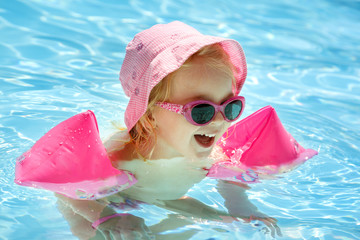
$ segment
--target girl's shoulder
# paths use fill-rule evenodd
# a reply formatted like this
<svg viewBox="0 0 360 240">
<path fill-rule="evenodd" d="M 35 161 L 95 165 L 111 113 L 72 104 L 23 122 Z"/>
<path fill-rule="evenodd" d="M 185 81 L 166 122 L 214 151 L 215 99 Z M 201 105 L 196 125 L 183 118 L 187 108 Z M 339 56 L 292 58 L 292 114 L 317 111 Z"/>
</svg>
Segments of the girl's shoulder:
<svg viewBox="0 0 360 240">
<path fill-rule="evenodd" d="M 135 148 L 132 143 L 131 138 L 127 130 L 128 129 L 120 129 L 112 134 L 104 141 L 104 145 L 106 149 L 108 156 L 112 163 L 114 167 L 117 167 L 119 162 L 124 161 L 129 161 L 133 159 L 134 158 L 134 154 Z"/>
<path fill-rule="evenodd" d="M 111 151 L 113 151 L 115 149 L 122 148 L 130 142 L 131 140 L 130 136 L 127 130 L 128 129 L 123 128 L 118 130 L 113 133 L 108 137 L 107 137 L 103 143 L 108 152 Z"/>
</svg>

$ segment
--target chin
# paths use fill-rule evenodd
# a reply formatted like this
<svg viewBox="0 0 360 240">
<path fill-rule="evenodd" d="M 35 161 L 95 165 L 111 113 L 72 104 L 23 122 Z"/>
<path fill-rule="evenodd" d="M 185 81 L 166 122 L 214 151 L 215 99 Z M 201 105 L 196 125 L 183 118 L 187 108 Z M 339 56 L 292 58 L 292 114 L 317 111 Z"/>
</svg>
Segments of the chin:
<svg viewBox="0 0 360 240">
<path fill-rule="evenodd" d="M 200 159 L 208 158 L 211 154 L 213 148 L 209 148 L 204 151 L 198 152 L 197 152 L 193 155 L 195 155 L 195 158 Z"/>
</svg>

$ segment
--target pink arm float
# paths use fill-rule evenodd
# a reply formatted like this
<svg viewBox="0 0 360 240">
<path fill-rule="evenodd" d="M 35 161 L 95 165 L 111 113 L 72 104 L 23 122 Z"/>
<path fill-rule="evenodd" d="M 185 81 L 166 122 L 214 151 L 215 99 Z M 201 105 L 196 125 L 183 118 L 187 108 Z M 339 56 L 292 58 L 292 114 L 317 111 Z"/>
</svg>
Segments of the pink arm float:
<svg viewBox="0 0 360 240">
<path fill-rule="evenodd" d="M 94 112 L 88 111 L 72 117 L 57 125 L 36 142 L 32 148 L 17 159 L 16 165 L 15 180 L 17 184 L 50 190 L 77 199 L 97 199 L 110 195 L 128 188 L 137 182 L 134 176 L 129 172 L 113 168 L 107 156 L 106 150 L 101 141 Z M 265 174 L 276 174 L 291 169 L 317 154 L 317 152 L 311 149 L 306 150 L 299 145 L 283 127 L 274 109 L 269 106 L 258 111 L 232 126 L 217 143 L 213 153 L 218 162 L 209 169 L 207 177 L 245 182 L 256 182 L 258 178 L 257 172 Z"/>
<path fill-rule="evenodd" d="M 291 170 L 302 163 L 319 153 L 312 149 L 304 149 L 284 128 L 273 107 L 268 106 L 261 109 L 244 119 L 230 127 L 227 131 L 217 143 L 213 153 L 214 157 L 221 160 L 213 165 L 206 176 L 219 179 L 240 181 L 249 183 L 257 181 L 259 175 L 269 175 L 283 173 Z"/>
<path fill-rule="evenodd" d="M 72 117 L 57 125 L 36 142 L 34 146 L 17 159 L 16 165 L 15 182 L 21 185 L 45 189 L 60 193 L 72 198 L 79 199 L 95 199 L 104 197 L 123 190 L 137 182 L 132 174 L 126 171 L 115 169 L 108 158 L 106 150 L 101 141 L 97 123 L 94 113 L 91 110 Z"/>
</svg>

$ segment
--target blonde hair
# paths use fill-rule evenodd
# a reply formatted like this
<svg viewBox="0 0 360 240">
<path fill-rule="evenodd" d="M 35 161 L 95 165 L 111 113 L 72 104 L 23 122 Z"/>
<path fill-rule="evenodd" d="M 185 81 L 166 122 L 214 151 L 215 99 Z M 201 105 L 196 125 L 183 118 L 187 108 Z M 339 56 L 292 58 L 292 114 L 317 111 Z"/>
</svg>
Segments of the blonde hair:
<svg viewBox="0 0 360 240">
<path fill-rule="evenodd" d="M 225 52 L 220 43 L 205 46 L 189 57 L 181 67 L 175 71 L 169 74 L 154 87 L 151 92 L 149 97 L 147 110 L 146 112 L 129 132 L 137 154 L 142 159 L 150 158 L 155 146 L 157 138 L 155 128 L 156 130 L 156 124 L 152 116 L 155 107 L 157 102 L 163 102 L 169 100 L 171 93 L 171 83 L 172 81 L 179 71 L 190 68 L 193 64 L 194 60 L 201 61 L 206 66 L 224 73 L 232 78 L 233 87 L 236 87 L 236 81 L 234 75 L 235 68 L 231 62 L 227 53 Z"/>
</svg>

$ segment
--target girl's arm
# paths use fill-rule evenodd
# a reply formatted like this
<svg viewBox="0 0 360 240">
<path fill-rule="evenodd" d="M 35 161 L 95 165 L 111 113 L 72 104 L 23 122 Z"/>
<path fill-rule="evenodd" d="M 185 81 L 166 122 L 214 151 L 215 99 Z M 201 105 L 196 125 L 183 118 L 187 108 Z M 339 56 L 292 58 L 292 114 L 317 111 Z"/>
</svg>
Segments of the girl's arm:
<svg viewBox="0 0 360 240">
<path fill-rule="evenodd" d="M 115 214 L 116 212 L 110 208 L 106 206 L 106 204 L 97 201 L 85 200 L 75 200 L 59 194 L 55 194 L 55 195 L 58 199 L 58 206 L 60 211 L 62 212 L 66 210 L 70 210 L 75 214 L 79 215 L 80 216 L 89 222 L 93 222 L 102 217 L 108 215 Z"/>
<path fill-rule="evenodd" d="M 218 191 L 222 196 L 225 200 L 225 205 L 228 210 L 229 214 L 234 217 L 243 219 L 247 222 L 254 220 L 258 220 L 264 222 L 270 229 L 273 236 L 277 235 L 281 236 L 281 232 L 279 227 L 277 225 L 277 220 L 268 216 L 265 214 L 260 212 L 255 205 L 250 202 L 247 196 L 246 191 L 249 187 L 245 184 L 234 182 L 229 181 L 219 180 L 217 185 Z"/>
<path fill-rule="evenodd" d="M 112 208 L 108 207 L 106 201 L 75 200 L 58 194 L 56 194 L 58 201 L 58 208 L 68 222 L 73 234 L 80 239 L 134 239 L 133 236 L 141 236 L 145 238 L 151 235 L 151 234 L 145 224 L 143 219 L 129 214 L 122 214 L 112 218 L 102 223 L 95 230 L 91 225 L 100 218 L 113 215 L 117 213 Z"/>
<path fill-rule="evenodd" d="M 187 217 L 194 218 L 198 218 L 204 220 L 219 221 L 224 222 L 229 221 L 230 217 L 232 222 L 235 220 L 225 211 L 219 210 L 209 206 L 196 199 L 186 196 L 185 196 L 177 200 L 165 200 L 160 202 L 162 203 L 157 203 L 156 205 L 163 208 L 173 211 Z"/>
</svg>

